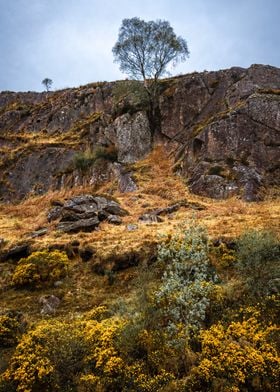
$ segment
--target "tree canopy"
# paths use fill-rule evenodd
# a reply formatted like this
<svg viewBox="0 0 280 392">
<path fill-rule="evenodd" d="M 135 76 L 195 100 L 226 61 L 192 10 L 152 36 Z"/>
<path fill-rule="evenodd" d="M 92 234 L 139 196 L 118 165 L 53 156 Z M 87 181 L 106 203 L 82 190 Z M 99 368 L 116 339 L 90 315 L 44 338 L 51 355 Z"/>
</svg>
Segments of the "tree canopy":
<svg viewBox="0 0 280 392">
<path fill-rule="evenodd" d="M 48 78 L 46 78 L 42 80 L 42 83 L 45 87 L 47 91 L 49 91 L 51 87 L 51 86 L 53 83 L 52 79 Z"/>
<path fill-rule="evenodd" d="M 147 22 L 136 17 L 129 19 L 123 19 L 119 33 L 118 40 L 112 50 L 116 61 L 120 64 L 120 70 L 134 79 L 142 79 L 145 81 L 148 79 L 156 80 L 167 72 L 167 68 L 170 63 L 176 64 L 180 61 L 185 61 L 189 54 L 187 43 L 182 37 L 176 35 L 173 30 L 168 21 L 160 20 Z"/>
</svg>

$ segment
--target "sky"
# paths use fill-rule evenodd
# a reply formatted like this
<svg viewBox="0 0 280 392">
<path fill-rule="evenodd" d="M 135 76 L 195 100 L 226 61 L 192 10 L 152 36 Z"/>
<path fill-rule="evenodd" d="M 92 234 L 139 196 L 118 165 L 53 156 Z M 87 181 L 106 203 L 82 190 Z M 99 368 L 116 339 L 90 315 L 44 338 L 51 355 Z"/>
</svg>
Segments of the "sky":
<svg viewBox="0 0 280 392">
<path fill-rule="evenodd" d="M 117 40 L 119 29 L 124 18 L 138 17 L 147 21 L 161 19 L 169 21 L 176 34 L 186 39 L 190 52 L 189 58 L 171 71 L 173 75 L 183 74 L 196 71 L 225 69 L 234 66 L 248 67 L 252 64 L 269 64 L 280 68 L 280 0 L 65 0 L 0 0 L 0 91 L 42 91 L 44 87 L 41 82 L 45 77 L 53 79 L 53 90 L 71 87 L 75 87 L 92 82 L 117 80 L 127 78 L 119 70 L 118 64 L 113 61 L 112 48 Z"/>
</svg>

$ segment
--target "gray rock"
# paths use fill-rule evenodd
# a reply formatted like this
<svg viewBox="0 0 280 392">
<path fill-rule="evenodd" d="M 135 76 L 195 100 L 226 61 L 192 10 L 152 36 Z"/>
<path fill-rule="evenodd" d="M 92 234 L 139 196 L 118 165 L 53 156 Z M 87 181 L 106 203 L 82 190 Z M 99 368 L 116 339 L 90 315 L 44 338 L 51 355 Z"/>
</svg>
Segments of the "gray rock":
<svg viewBox="0 0 280 392">
<path fill-rule="evenodd" d="M 29 256 L 31 252 L 31 250 L 30 243 L 26 242 L 28 243 L 24 243 L 13 246 L 6 251 L 1 254 L 0 257 L 0 261 L 5 261 L 10 260 L 14 262 L 18 261 L 22 258 L 25 258 Z"/>
<path fill-rule="evenodd" d="M 163 222 L 163 219 L 159 216 L 158 215 L 145 213 L 139 217 L 139 221 L 141 222 L 150 223 L 154 223 Z"/>
<path fill-rule="evenodd" d="M 120 225 L 122 223 L 122 219 L 119 216 L 115 215 L 109 215 L 107 219 L 108 222 L 115 225 Z"/>
<path fill-rule="evenodd" d="M 127 113 L 119 117 L 114 121 L 113 125 L 116 135 L 117 140 L 118 156 L 118 161 L 124 163 L 131 163 L 143 158 L 151 151 L 151 132 L 148 119 L 146 113 L 142 112 L 138 112 L 132 115 Z"/>
<path fill-rule="evenodd" d="M 42 305 L 41 314 L 46 315 L 48 315 L 55 314 L 58 307 L 60 303 L 60 299 L 57 297 L 53 295 L 44 295 L 39 298 L 39 303 Z"/>
<path fill-rule="evenodd" d="M 134 181 L 130 172 L 126 173 L 120 174 L 119 181 L 119 191 L 123 193 L 132 192 L 136 191 L 138 189 L 136 184 Z"/>
<path fill-rule="evenodd" d="M 57 288 L 62 286 L 63 285 L 63 281 L 55 281 L 54 283 L 54 287 L 56 287 Z"/>
<path fill-rule="evenodd" d="M 70 221 L 71 222 L 61 222 L 57 225 L 57 229 L 66 233 L 75 233 L 80 231 L 84 231 L 86 232 L 94 230 L 98 226 L 100 222 L 98 218 L 99 217 L 95 217 L 88 219 L 84 219 L 78 220 L 74 222 Z"/>
<path fill-rule="evenodd" d="M 48 212 L 47 217 L 48 222 L 50 222 L 59 218 L 62 211 L 62 207 L 60 206 L 56 206 L 54 207 Z"/>
<path fill-rule="evenodd" d="M 134 231 L 138 229 L 138 225 L 136 224 L 128 224 L 126 227 L 128 231 Z"/>
<path fill-rule="evenodd" d="M 47 234 L 48 233 L 48 229 L 46 228 L 42 228 L 40 229 L 39 229 L 33 232 L 28 235 L 29 237 L 34 238 L 40 237 Z"/>
</svg>

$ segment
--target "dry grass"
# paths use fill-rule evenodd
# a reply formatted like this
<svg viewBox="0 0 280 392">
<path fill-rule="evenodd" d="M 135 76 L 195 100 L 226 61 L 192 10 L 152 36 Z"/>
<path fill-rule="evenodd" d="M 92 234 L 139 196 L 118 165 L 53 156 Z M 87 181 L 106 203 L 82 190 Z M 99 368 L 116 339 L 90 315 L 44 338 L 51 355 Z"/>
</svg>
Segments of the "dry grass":
<svg viewBox="0 0 280 392">
<path fill-rule="evenodd" d="M 247 203 L 235 198 L 219 201 L 200 197 L 189 193 L 182 179 L 172 172 L 172 161 L 166 158 L 162 147 L 158 147 L 144 160 L 131 166 L 139 188 L 137 192 L 122 194 L 115 190 L 113 195 L 130 214 L 123 218 L 123 224 L 119 226 L 108 225 L 105 221 L 100 226 L 100 230 L 89 233 L 65 234 L 55 231 L 55 223 L 47 223 L 47 214 L 52 200 L 58 199 L 62 200 L 84 192 L 88 193 L 93 192 L 92 188 L 86 187 L 50 192 L 42 196 L 30 197 L 18 204 L 0 205 L 0 237 L 8 241 L 7 246 L 28 238 L 27 234 L 42 226 L 49 227 L 49 234 L 35 239 L 33 245 L 34 249 L 42 249 L 52 244 L 70 244 L 74 239 L 79 241 L 81 246 L 88 244 L 95 248 L 99 257 L 106 257 L 111 254 L 121 254 L 130 250 L 136 250 L 158 241 L 160 234 L 172 234 L 177 230 L 179 225 L 189 219 L 196 218 L 198 223 L 206 226 L 211 237 L 235 237 L 249 228 L 261 228 L 272 229 L 279 233 L 280 202 L 275 199 L 257 203 Z M 141 274 L 141 267 L 134 267 L 116 274 L 113 286 L 109 286 L 106 276 L 100 276 L 93 273 L 91 263 L 83 263 L 77 258 L 71 261 L 70 275 L 64 282 L 62 287 L 43 290 L 41 292 L 9 289 L 2 294 L 1 308 L 19 309 L 25 313 L 31 322 L 42 318 L 38 298 L 43 294 L 53 294 L 62 299 L 62 303 L 55 317 L 71 317 L 100 304 L 118 304 L 120 300 L 129 301 L 135 294 L 138 279 Z M 148 210 L 167 206 L 179 200 L 186 200 L 199 203 L 205 206 L 205 210 L 197 211 L 184 207 L 169 217 L 164 217 L 164 222 L 160 223 L 147 224 L 138 222 L 139 216 Z M 15 266 L 3 262 L 0 266 L 0 286 L 4 287 L 9 280 Z M 100 188 L 99 192 L 104 193 L 116 189 L 116 184 L 110 183 Z M 138 225 L 138 229 L 134 231 L 127 231 L 127 223 L 134 223 Z"/>
<path fill-rule="evenodd" d="M 168 233 L 173 232 L 179 223 L 195 216 L 199 222 L 208 228 L 210 236 L 215 237 L 220 236 L 235 237 L 248 228 L 268 228 L 278 232 L 279 226 L 280 205 L 278 200 L 272 200 L 256 203 L 247 203 L 235 198 L 219 201 L 200 197 L 189 193 L 182 179 L 172 172 L 172 160 L 162 158 L 166 155 L 161 147 L 157 147 L 146 159 L 131 166 L 140 189 L 133 193 L 120 194 L 117 190 L 113 194 L 131 214 L 124 218 L 124 225 L 118 226 L 112 226 L 104 223 L 100 225 L 101 230 L 90 233 L 81 233 L 73 235 L 62 234 L 54 230 L 54 224 L 47 223 L 47 212 L 50 207 L 51 200 L 58 199 L 62 200 L 83 192 L 93 192 L 92 188 L 81 187 L 73 189 L 51 192 L 39 197 L 31 197 L 16 205 L 2 205 L 0 216 L 0 237 L 7 239 L 11 243 L 26 238 L 26 234 L 40 227 L 45 226 L 49 227 L 49 234 L 36 240 L 36 246 L 43 247 L 52 243 L 67 243 L 77 238 L 81 243 L 91 243 L 103 253 L 109 252 L 113 249 L 136 248 L 144 241 L 155 241 L 160 233 Z M 182 208 L 170 218 L 166 217 L 164 223 L 144 224 L 138 222 L 139 216 L 148 210 L 164 207 L 182 199 L 203 204 L 207 209 L 200 211 L 194 211 L 190 209 Z M 140 229 L 128 233 L 125 225 L 129 223 L 138 223 Z M 101 193 L 114 189 L 114 183 L 104 185 L 100 190 Z"/>
</svg>

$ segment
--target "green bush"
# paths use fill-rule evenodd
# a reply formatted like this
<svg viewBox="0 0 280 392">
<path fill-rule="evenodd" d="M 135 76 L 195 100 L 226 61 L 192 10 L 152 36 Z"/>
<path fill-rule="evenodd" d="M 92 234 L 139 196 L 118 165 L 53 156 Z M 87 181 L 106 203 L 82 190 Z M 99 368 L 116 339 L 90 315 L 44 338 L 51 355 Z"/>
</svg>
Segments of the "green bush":
<svg viewBox="0 0 280 392">
<path fill-rule="evenodd" d="M 264 231 L 251 230 L 240 236 L 237 242 L 237 269 L 248 290 L 248 293 L 257 298 L 262 296 L 265 294 L 272 294 L 278 291 L 279 287 L 280 248 L 280 244 L 275 233 Z"/>
<path fill-rule="evenodd" d="M 94 163 L 96 159 L 94 153 L 90 151 L 87 151 L 83 152 L 79 152 L 75 154 L 73 159 L 74 167 L 79 170 L 83 172 L 87 171 Z"/>
<path fill-rule="evenodd" d="M 189 228 L 185 229 L 181 235 L 174 236 L 160 246 L 158 252 L 158 260 L 166 263 L 166 270 L 163 275 L 161 285 L 155 293 L 155 298 L 157 305 L 162 313 L 163 320 L 167 320 L 167 327 L 170 334 L 178 341 L 178 328 L 181 329 L 183 341 L 192 335 L 198 332 L 203 325 L 206 319 L 214 284 L 217 278 L 210 265 L 208 257 L 208 241 L 206 233 L 204 229 L 193 224 Z"/>
<path fill-rule="evenodd" d="M 149 97 L 143 83 L 139 81 L 135 80 L 127 80 L 123 81 L 119 81 L 115 83 L 112 91 L 113 95 L 114 108 L 116 115 L 120 115 L 127 112 L 131 114 L 137 111 L 142 110 L 146 110 L 149 106 Z"/>
<path fill-rule="evenodd" d="M 68 258 L 66 254 L 57 250 L 50 252 L 46 251 L 34 252 L 28 257 L 20 260 L 12 276 L 12 285 L 17 288 L 25 287 L 34 289 L 39 288 L 44 285 L 49 285 L 60 279 L 64 278 L 67 274 L 68 266 Z"/>
<path fill-rule="evenodd" d="M 98 147 L 93 151 L 88 150 L 83 152 L 79 152 L 75 154 L 73 159 L 74 167 L 79 170 L 83 172 L 85 172 L 89 170 L 89 168 L 93 166 L 98 159 L 103 159 L 108 161 L 113 162 L 117 161 L 118 155 L 117 151 L 115 146 L 111 145 L 112 146 L 102 147 L 103 146 Z"/>
</svg>

